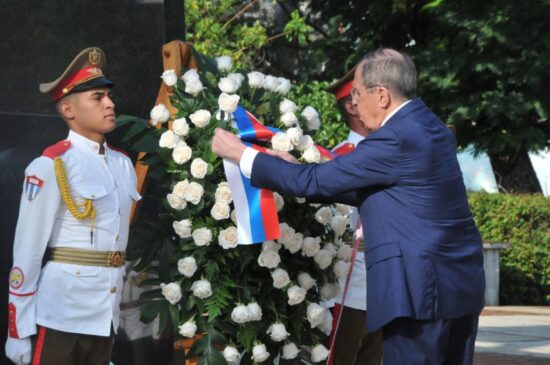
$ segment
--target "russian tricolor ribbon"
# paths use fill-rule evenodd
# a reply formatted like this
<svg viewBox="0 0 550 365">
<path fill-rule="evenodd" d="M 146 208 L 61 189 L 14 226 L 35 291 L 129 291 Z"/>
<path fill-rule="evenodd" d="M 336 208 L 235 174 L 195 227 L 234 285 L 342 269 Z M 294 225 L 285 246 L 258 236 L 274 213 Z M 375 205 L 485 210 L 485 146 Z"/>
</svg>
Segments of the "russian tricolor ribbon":
<svg viewBox="0 0 550 365">
<path fill-rule="evenodd" d="M 253 187 L 250 180 L 242 174 L 239 165 L 224 159 L 224 167 L 227 179 L 231 189 L 237 217 L 237 227 L 239 238 L 239 244 L 245 244 L 261 243 L 268 240 L 273 240 L 279 238 L 279 223 L 275 200 L 272 191 L 264 189 Z M 249 112 L 245 110 L 242 106 L 238 106 L 233 114 L 240 137 L 244 144 L 263 153 L 268 153 L 265 149 L 252 143 L 270 140 L 276 133 L 285 133 L 280 129 L 263 125 Z M 315 145 L 324 158 L 333 159 L 335 155 L 325 148 Z"/>
</svg>

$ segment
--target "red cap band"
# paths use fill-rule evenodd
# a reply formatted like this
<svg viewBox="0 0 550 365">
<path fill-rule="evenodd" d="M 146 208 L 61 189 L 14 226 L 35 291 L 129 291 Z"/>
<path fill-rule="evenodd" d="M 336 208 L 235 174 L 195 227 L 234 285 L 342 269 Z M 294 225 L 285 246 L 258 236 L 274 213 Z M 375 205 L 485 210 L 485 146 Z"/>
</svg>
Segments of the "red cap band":
<svg viewBox="0 0 550 365">
<path fill-rule="evenodd" d="M 346 83 L 339 88 L 336 93 L 336 100 L 338 101 L 348 96 L 350 96 L 352 87 L 352 81 L 350 81 Z"/>
<path fill-rule="evenodd" d="M 69 93 L 73 88 L 86 82 L 94 79 L 103 76 L 102 70 L 95 65 L 91 65 L 67 76 L 62 80 L 59 83 L 50 93 L 50 96 L 53 101 L 56 101 Z"/>
</svg>

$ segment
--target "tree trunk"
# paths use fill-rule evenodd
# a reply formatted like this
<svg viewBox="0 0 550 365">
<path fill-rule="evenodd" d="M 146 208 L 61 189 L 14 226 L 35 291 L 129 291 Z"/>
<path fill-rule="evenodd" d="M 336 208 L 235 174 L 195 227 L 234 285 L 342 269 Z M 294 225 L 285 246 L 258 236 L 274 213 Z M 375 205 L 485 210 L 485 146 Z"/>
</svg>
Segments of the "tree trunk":
<svg viewBox="0 0 550 365">
<path fill-rule="evenodd" d="M 538 180 L 532 165 L 528 154 L 526 150 L 523 150 L 513 155 L 498 155 L 489 153 L 490 159 L 498 186 L 500 192 L 509 193 L 542 193 L 541 187 Z"/>
</svg>

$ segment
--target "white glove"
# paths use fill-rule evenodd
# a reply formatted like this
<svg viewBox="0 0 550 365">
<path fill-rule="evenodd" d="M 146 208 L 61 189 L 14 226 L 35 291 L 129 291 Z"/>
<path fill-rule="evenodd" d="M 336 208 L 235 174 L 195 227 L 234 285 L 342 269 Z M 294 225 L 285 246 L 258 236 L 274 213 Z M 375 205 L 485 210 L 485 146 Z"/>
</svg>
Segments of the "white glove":
<svg viewBox="0 0 550 365">
<path fill-rule="evenodd" d="M 25 365 L 30 364 L 31 360 L 31 355 L 32 351 L 31 346 L 31 341 L 30 337 L 26 337 L 22 339 L 19 339 L 8 337 L 5 347 L 6 355 L 13 362 L 18 365 Z"/>
</svg>

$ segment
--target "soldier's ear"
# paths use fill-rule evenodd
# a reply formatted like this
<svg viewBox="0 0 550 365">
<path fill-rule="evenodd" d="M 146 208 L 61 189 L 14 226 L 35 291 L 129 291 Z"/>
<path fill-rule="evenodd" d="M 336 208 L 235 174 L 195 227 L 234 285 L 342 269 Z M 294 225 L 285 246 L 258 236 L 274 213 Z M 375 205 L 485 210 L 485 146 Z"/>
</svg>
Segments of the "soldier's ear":
<svg viewBox="0 0 550 365">
<path fill-rule="evenodd" d="M 352 101 L 351 98 L 350 100 L 345 102 L 344 105 L 344 107 L 346 111 L 349 115 L 357 116 L 358 115 L 356 106 L 355 105 Z"/>
<path fill-rule="evenodd" d="M 58 112 L 63 119 L 66 120 L 70 120 L 74 119 L 75 115 L 74 105 L 72 95 L 70 95 L 63 98 L 57 102 L 57 108 Z"/>
</svg>

